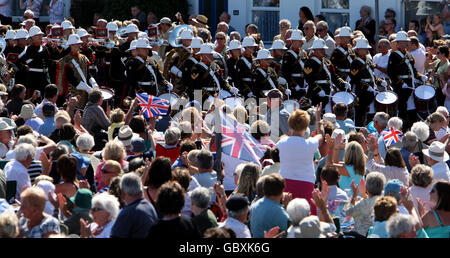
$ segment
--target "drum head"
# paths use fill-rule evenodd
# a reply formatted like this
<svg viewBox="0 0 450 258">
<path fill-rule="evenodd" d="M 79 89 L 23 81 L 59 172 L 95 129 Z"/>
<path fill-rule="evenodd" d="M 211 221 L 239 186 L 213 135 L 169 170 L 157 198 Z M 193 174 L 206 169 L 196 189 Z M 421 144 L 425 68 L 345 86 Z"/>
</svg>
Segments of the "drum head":
<svg viewBox="0 0 450 258">
<path fill-rule="evenodd" d="M 243 106 L 244 102 L 241 98 L 237 97 L 229 97 L 224 99 L 224 103 L 232 109 L 230 110 L 234 110 L 237 106 Z"/>
<path fill-rule="evenodd" d="M 170 93 L 165 93 L 158 96 L 158 97 L 162 99 L 168 100 L 172 106 L 177 103 L 178 99 L 179 99 L 177 95 Z"/>
<path fill-rule="evenodd" d="M 287 100 L 283 102 L 283 105 L 289 113 L 290 114 L 292 114 L 295 110 L 296 109 L 300 109 L 300 105 L 297 101 L 293 100 Z"/>
<path fill-rule="evenodd" d="M 436 93 L 434 87 L 427 85 L 423 85 L 418 87 L 417 87 L 414 92 L 415 96 L 420 99 L 424 100 L 428 100 L 434 97 Z"/>
<path fill-rule="evenodd" d="M 396 94 L 392 92 L 386 91 L 388 92 L 381 92 L 376 95 L 376 101 L 382 104 L 384 104 L 388 105 L 396 102 L 398 98 Z"/>
<path fill-rule="evenodd" d="M 100 90 L 102 93 L 103 98 L 104 100 L 108 100 L 112 98 L 114 95 L 114 91 L 111 89 L 104 87 L 102 88 L 100 88 Z"/>
<path fill-rule="evenodd" d="M 228 97 L 231 97 L 232 96 L 230 92 L 229 94 L 229 92 L 225 90 L 221 90 L 218 95 L 220 99 L 224 99 Z"/>
<path fill-rule="evenodd" d="M 354 101 L 355 100 L 353 95 L 351 93 L 347 92 L 338 92 L 334 94 L 332 98 L 333 102 L 336 103 L 342 102 L 346 104 L 347 105 L 351 105 Z"/>
</svg>

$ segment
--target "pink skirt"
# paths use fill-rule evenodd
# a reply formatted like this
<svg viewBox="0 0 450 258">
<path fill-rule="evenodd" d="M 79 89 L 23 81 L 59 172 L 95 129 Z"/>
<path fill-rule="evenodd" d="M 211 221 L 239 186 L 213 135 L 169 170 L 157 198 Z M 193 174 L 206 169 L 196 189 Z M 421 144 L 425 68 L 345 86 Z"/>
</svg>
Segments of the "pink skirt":
<svg viewBox="0 0 450 258">
<path fill-rule="evenodd" d="M 285 179 L 285 187 L 284 192 L 288 192 L 292 194 L 292 199 L 299 198 L 303 198 L 307 200 L 310 206 L 311 215 L 317 215 L 317 211 L 316 207 L 311 201 L 312 196 L 312 192 L 314 189 L 314 184 L 309 182 L 303 181 L 293 180 L 289 179 Z"/>
</svg>

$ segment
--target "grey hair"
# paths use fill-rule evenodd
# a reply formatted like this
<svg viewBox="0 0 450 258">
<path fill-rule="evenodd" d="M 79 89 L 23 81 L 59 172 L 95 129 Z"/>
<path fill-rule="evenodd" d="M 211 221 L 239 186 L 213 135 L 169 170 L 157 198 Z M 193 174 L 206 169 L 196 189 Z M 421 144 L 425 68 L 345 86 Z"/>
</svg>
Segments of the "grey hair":
<svg viewBox="0 0 450 258">
<path fill-rule="evenodd" d="M 361 7 L 361 10 L 363 10 L 367 12 L 370 17 L 371 13 L 371 7 L 370 7 L 366 5 L 365 5 Z"/>
<path fill-rule="evenodd" d="M 279 25 L 281 25 L 282 23 L 286 23 L 290 26 L 288 27 L 291 27 L 291 23 L 290 20 L 286 19 L 283 19 L 279 21 Z"/>
<path fill-rule="evenodd" d="M 28 134 L 20 136 L 17 142 L 17 144 L 27 143 L 33 145 L 36 149 L 37 145 L 37 138 L 31 133 Z"/>
<path fill-rule="evenodd" d="M 389 236 L 389 238 L 398 238 L 404 233 L 408 234 L 409 233 L 413 230 L 413 226 L 415 225 L 414 217 L 408 214 L 404 214 L 396 213 L 391 216 L 388 220 L 386 224 L 386 229 Z"/>
<path fill-rule="evenodd" d="M 36 151 L 36 148 L 32 145 L 28 143 L 22 143 L 17 145 L 16 146 L 14 150 L 15 150 L 15 160 L 20 161 L 24 161 L 29 157 L 31 157 L 33 159 L 34 159 Z"/>
<path fill-rule="evenodd" d="M 181 132 L 179 128 L 177 127 L 171 127 L 167 129 L 164 135 L 165 140 L 166 144 L 170 144 L 169 143 L 173 144 L 177 142 L 180 138 L 181 136 Z"/>
<path fill-rule="evenodd" d="M 237 219 L 241 217 L 242 215 L 248 211 L 248 206 L 236 211 L 227 210 L 227 213 L 228 217 L 234 218 Z"/>
<path fill-rule="evenodd" d="M 415 185 L 421 187 L 425 187 L 429 186 L 432 182 L 434 177 L 434 173 L 432 168 L 426 165 L 420 164 L 411 169 L 411 179 L 410 181 Z"/>
<path fill-rule="evenodd" d="M 387 47 L 390 48 L 391 48 L 390 41 L 387 39 L 381 39 L 378 41 L 378 45 L 383 44 Z"/>
<path fill-rule="evenodd" d="M 449 113 L 447 108 L 444 106 L 439 106 L 438 108 L 437 106 L 436 112 L 437 112 L 445 116 L 448 116 Z"/>
<path fill-rule="evenodd" d="M 384 175 L 382 173 L 378 172 L 372 172 L 368 174 L 366 178 L 366 188 L 369 193 L 373 195 L 380 195 L 382 192 L 384 188 L 385 182 L 386 184 L 386 179 Z"/>
<path fill-rule="evenodd" d="M 122 176 L 120 180 L 120 189 L 123 191 L 128 195 L 134 196 L 142 194 L 143 191 L 142 186 L 142 181 L 141 179 L 136 173 L 132 172 L 133 173 L 128 173 Z"/>
<path fill-rule="evenodd" d="M 316 121 L 315 115 L 316 111 L 316 108 L 314 107 L 310 107 L 312 108 L 307 109 L 307 113 L 309 114 L 310 118 L 310 125 L 315 125 Z"/>
<path fill-rule="evenodd" d="M 418 139 L 417 135 L 410 131 L 406 132 L 408 133 L 405 133 L 402 139 L 402 146 L 405 148 L 413 148 L 417 143 Z"/>
<path fill-rule="evenodd" d="M 390 116 L 386 113 L 384 112 L 377 112 L 374 117 L 373 120 L 380 124 L 381 126 L 386 127 L 388 123 L 389 117 Z"/>
<path fill-rule="evenodd" d="M 84 151 L 88 151 L 92 149 L 94 147 L 95 143 L 94 137 L 88 133 L 83 133 L 77 138 L 76 143 L 77 147 L 81 150 Z"/>
<path fill-rule="evenodd" d="M 109 213 L 109 220 L 111 221 L 115 220 L 118 215 L 119 211 L 120 204 L 117 198 L 107 192 L 103 192 L 94 196 L 92 200 L 92 207 L 98 207 L 103 209 Z"/>
<path fill-rule="evenodd" d="M 316 33 L 316 26 L 313 21 L 309 20 L 306 22 L 305 22 L 304 26 L 307 25 L 311 25 L 311 26 L 313 29 L 314 33 Z"/>
<path fill-rule="evenodd" d="M 388 127 L 392 127 L 398 130 L 401 130 L 403 125 L 403 121 L 398 117 L 393 117 L 389 119 L 388 123 Z"/>
<path fill-rule="evenodd" d="M 411 131 L 417 135 L 418 139 L 419 139 L 423 142 L 427 140 L 429 136 L 430 132 L 429 131 L 429 126 L 424 122 L 417 122 L 413 124 L 411 128 Z"/>
<path fill-rule="evenodd" d="M 204 169 L 211 169 L 213 165 L 213 156 L 210 151 L 202 149 L 197 155 L 197 163 L 199 168 Z"/>
<path fill-rule="evenodd" d="M 208 208 L 210 201 L 212 193 L 211 193 L 210 189 L 203 187 L 198 187 L 191 191 L 189 195 L 191 200 L 191 203 L 201 209 L 205 209 Z"/>
<path fill-rule="evenodd" d="M 289 202 L 289 203 L 286 209 L 287 212 L 291 220 L 293 225 L 296 226 L 306 217 L 310 215 L 310 206 L 306 199 L 302 198 L 296 198 Z"/>
<path fill-rule="evenodd" d="M 316 26 L 319 27 L 317 26 L 321 26 L 327 29 L 328 31 L 329 26 L 328 28 L 328 23 L 325 21 L 319 21 Z"/>
</svg>

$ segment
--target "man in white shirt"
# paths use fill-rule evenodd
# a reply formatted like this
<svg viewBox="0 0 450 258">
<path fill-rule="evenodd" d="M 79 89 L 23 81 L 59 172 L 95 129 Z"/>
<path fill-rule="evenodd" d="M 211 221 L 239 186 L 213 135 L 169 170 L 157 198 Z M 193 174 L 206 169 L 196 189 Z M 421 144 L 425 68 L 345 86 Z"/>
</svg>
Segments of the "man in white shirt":
<svg viewBox="0 0 450 258">
<path fill-rule="evenodd" d="M 28 169 L 30 166 L 34 158 L 36 149 L 33 145 L 27 143 L 23 143 L 16 146 L 15 151 L 15 159 L 7 163 L 4 169 L 7 181 L 15 181 L 17 182 L 15 198 L 20 201 L 20 194 L 25 187 L 31 187 L 31 182 L 30 177 L 28 173 Z"/>
<path fill-rule="evenodd" d="M 410 37 L 411 42 L 410 47 L 410 52 L 414 57 L 414 61 L 415 59 L 414 65 L 418 73 L 424 74 L 425 70 L 425 66 L 426 54 L 420 47 L 419 45 L 419 41 L 417 37 Z"/>
<path fill-rule="evenodd" d="M 9 151 L 13 144 L 12 139 L 12 131 L 14 128 L 4 121 L 0 121 L 0 158 L 3 159 L 5 158 L 7 152 Z"/>
<path fill-rule="evenodd" d="M 303 29 L 305 36 L 305 42 L 302 46 L 302 50 L 303 49 L 307 51 L 312 47 L 314 40 L 319 39 L 317 38 L 319 37 L 315 36 L 316 31 L 316 27 L 313 21 L 308 21 L 303 25 Z"/>
<path fill-rule="evenodd" d="M 378 43 L 378 53 L 373 57 L 373 61 L 376 69 L 374 71 L 375 76 L 381 78 L 388 78 L 387 72 L 387 68 L 390 54 L 389 50 L 390 48 L 390 44 L 389 40 L 385 39 L 381 39 Z"/>
<path fill-rule="evenodd" d="M 42 102 L 38 105 L 36 107 L 34 111 L 37 116 L 41 119 L 45 121 L 45 118 L 42 111 L 43 106 L 47 103 L 51 103 L 54 107 L 55 111 L 55 115 L 58 111 L 58 108 L 56 104 L 56 103 L 58 96 L 58 90 L 56 85 L 52 84 L 45 86 L 44 93 L 44 98 Z"/>
<path fill-rule="evenodd" d="M 326 57 L 329 59 L 330 59 L 333 52 L 336 47 L 336 44 L 334 40 L 329 36 L 328 31 L 328 23 L 324 21 L 321 21 L 317 23 L 317 35 L 324 40 L 326 45 L 329 48 L 325 50 Z"/>
<path fill-rule="evenodd" d="M 224 223 L 220 223 L 219 227 L 229 226 L 236 234 L 236 238 L 252 238 L 251 233 L 248 227 L 243 223 L 247 220 L 248 212 L 248 208 L 249 202 L 247 197 L 241 194 L 237 194 L 232 196 L 227 200 L 226 205 L 228 218 L 226 219 Z"/>
<path fill-rule="evenodd" d="M 429 148 L 422 151 L 426 158 L 428 164 L 433 170 L 434 178 L 434 182 L 441 179 L 450 182 L 450 170 L 448 166 L 445 162 L 449 160 L 449 156 L 445 150 L 445 144 L 438 141 L 434 141 Z"/>
</svg>

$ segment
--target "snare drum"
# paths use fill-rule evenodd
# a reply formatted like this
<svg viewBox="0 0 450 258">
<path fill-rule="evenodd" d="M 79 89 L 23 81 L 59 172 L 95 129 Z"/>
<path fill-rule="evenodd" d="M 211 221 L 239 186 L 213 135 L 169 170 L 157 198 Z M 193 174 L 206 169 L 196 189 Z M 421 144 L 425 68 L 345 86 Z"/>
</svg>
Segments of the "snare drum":
<svg viewBox="0 0 450 258">
<path fill-rule="evenodd" d="M 290 115 L 291 114 L 297 109 L 300 109 L 300 104 L 295 100 L 285 100 L 284 102 L 283 100 L 283 105 Z"/>
<path fill-rule="evenodd" d="M 172 107 L 176 104 L 179 98 L 177 94 L 173 93 L 163 93 L 158 96 L 158 98 L 164 99 L 169 101 Z"/>
<path fill-rule="evenodd" d="M 351 93 L 343 91 L 339 92 L 334 93 L 331 99 L 332 100 L 332 104 L 333 106 L 341 102 L 346 104 L 349 110 L 353 108 L 354 105 L 356 100 L 355 96 Z"/>
<path fill-rule="evenodd" d="M 115 91 L 113 89 L 103 86 L 99 86 L 99 90 L 101 91 L 103 99 L 103 102 L 102 106 L 106 112 L 107 109 L 107 106 L 111 106 L 113 109 L 113 96 L 115 95 Z"/>
<path fill-rule="evenodd" d="M 227 97 L 224 99 L 224 103 L 228 106 L 229 106 L 231 110 L 233 110 L 238 106 L 243 106 L 244 104 L 244 100 L 242 98 L 238 97 L 230 96 L 231 97 Z"/>
<path fill-rule="evenodd" d="M 434 100 L 436 93 L 435 89 L 433 86 L 427 85 L 423 85 L 418 87 L 414 90 L 414 102 L 416 107 L 416 111 L 419 112 L 429 113 L 431 109 L 432 110 L 435 110 L 433 109 L 434 105 Z"/>
<path fill-rule="evenodd" d="M 391 116 L 392 117 L 397 115 L 398 98 L 397 94 L 391 91 L 384 91 L 386 92 L 381 92 L 376 95 L 375 98 L 375 107 L 377 112 L 381 112 L 381 111 L 385 112 Z"/>
</svg>

